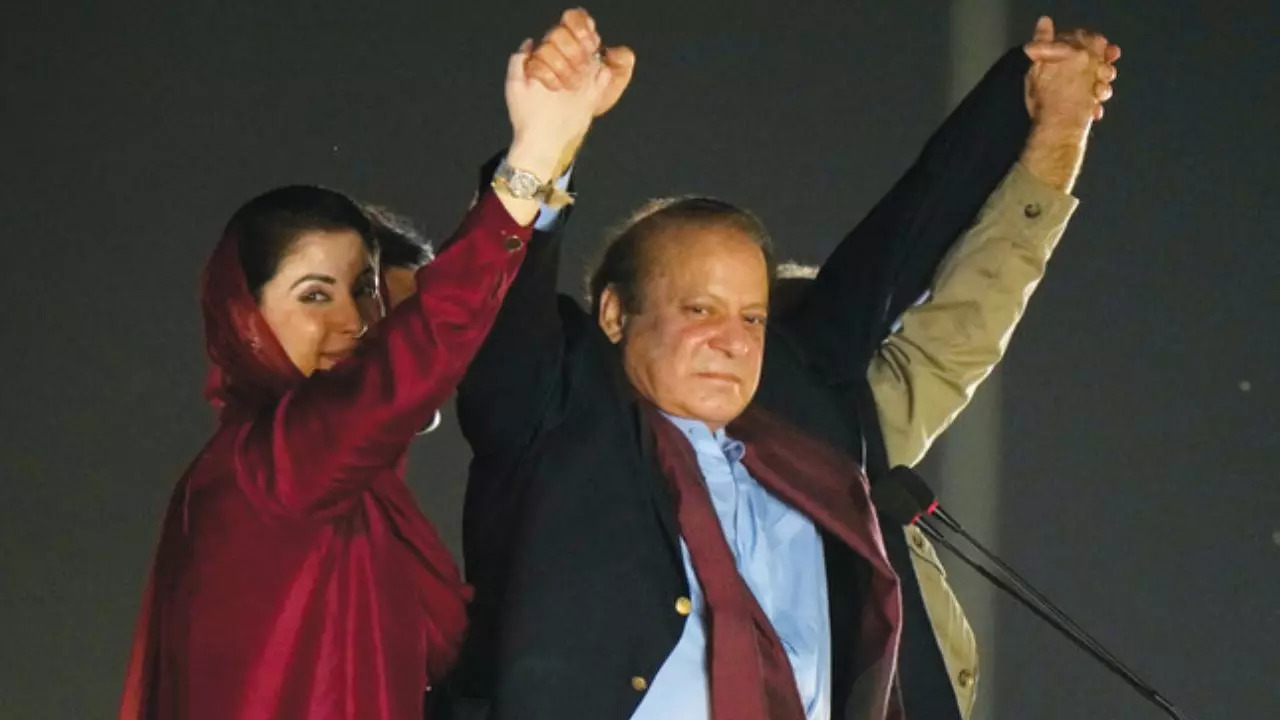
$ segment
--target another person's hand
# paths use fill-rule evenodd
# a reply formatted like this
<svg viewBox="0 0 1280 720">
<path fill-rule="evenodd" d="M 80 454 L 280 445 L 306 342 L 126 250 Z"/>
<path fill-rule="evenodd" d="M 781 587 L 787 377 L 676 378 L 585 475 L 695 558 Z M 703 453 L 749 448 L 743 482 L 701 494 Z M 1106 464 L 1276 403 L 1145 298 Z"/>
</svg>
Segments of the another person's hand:
<svg viewBox="0 0 1280 720">
<path fill-rule="evenodd" d="M 616 53 L 625 60 L 616 62 L 620 75 L 615 73 L 615 64 L 602 61 L 598 55 L 599 40 L 584 10 L 567 11 L 563 19 L 537 48 L 528 39 L 509 60 L 505 92 L 514 137 L 507 153 L 507 163 L 513 168 L 530 173 L 546 184 L 561 174 L 569 164 L 595 116 L 615 103 L 629 80 L 635 57 L 628 51 Z M 504 204 L 515 219 L 525 225 L 536 215 L 538 203 L 501 193 Z"/>
<path fill-rule="evenodd" d="M 1041 17 L 1037 23 L 1033 40 L 1023 48 L 1034 63 L 1026 75 L 1025 95 L 1026 105 L 1032 119 L 1032 129 L 1019 162 L 1041 181 L 1066 193 L 1071 192 L 1080 171 L 1092 123 L 1103 116 L 1103 104 L 1113 96 L 1112 84 L 1117 75 L 1114 63 L 1120 57 L 1120 49 L 1101 35 L 1082 30 L 1056 34 L 1051 18 Z"/>
<path fill-rule="evenodd" d="M 598 97 L 593 116 L 599 117 L 609 111 L 617 102 L 631 81 L 635 65 L 635 54 L 630 48 L 623 46 L 604 48 L 597 30 L 596 22 L 584 8 L 565 10 L 559 24 L 548 31 L 539 45 L 531 54 L 526 64 L 526 75 L 538 79 L 548 89 L 576 88 L 582 74 L 594 62 L 601 62 L 612 71 L 610 82 Z"/>
<path fill-rule="evenodd" d="M 612 69 L 596 61 L 579 67 L 573 75 L 573 85 L 550 90 L 542 82 L 526 75 L 526 63 L 534 49 L 532 41 L 526 40 L 509 61 L 505 90 L 506 98 L 513 134 L 508 160 L 512 165 L 531 172 L 544 179 L 549 179 L 566 147 L 578 141 L 586 132 L 594 116 L 594 110 L 602 94 L 612 82 Z"/>
<path fill-rule="evenodd" d="M 1034 64 L 1027 74 L 1026 101 L 1029 113 L 1037 123 L 1061 123 L 1086 126 L 1104 116 L 1104 105 L 1113 95 L 1112 84 L 1118 75 L 1115 65 L 1121 54 L 1119 46 L 1110 43 L 1104 35 L 1081 29 L 1055 33 L 1053 20 L 1042 16 L 1037 23 L 1032 41 L 1024 46 L 1024 50 Z"/>
</svg>

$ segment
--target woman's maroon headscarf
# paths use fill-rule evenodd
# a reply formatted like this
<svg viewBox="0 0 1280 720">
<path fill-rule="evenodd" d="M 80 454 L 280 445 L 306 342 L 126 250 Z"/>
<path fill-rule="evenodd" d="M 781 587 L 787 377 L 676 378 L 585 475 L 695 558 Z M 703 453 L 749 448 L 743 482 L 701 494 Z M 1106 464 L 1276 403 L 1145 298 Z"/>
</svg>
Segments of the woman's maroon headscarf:
<svg viewBox="0 0 1280 720">
<path fill-rule="evenodd" d="M 261 313 L 246 280 L 239 253 L 240 233 L 230 225 L 214 251 L 203 273 L 201 302 L 205 328 L 206 351 L 211 362 L 204 388 L 205 397 L 217 408 L 234 407 L 252 408 L 279 398 L 288 388 L 302 380 L 303 376 L 287 355 Z"/>
</svg>

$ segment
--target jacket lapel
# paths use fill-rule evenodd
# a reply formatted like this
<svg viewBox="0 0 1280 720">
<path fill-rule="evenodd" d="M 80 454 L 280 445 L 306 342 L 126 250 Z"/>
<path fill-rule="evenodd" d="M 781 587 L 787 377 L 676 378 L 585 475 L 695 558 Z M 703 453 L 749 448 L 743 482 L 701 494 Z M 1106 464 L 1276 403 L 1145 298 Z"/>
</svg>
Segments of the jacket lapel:
<svg viewBox="0 0 1280 720">
<path fill-rule="evenodd" d="M 634 420 L 642 465 L 641 471 L 645 478 L 653 508 L 658 517 L 674 561 L 683 568 L 683 561 L 680 549 L 678 520 L 676 516 L 676 501 L 672 493 L 667 480 L 662 472 L 653 429 L 639 404 L 632 400 L 631 407 Z"/>
<path fill-rule="evenodd" d="M 728 427 L 730 435 L 747 445 L 744 463 L 757 482 L 800 511 L 858 555 L 871 568 L 859 631 L 854 640 L 853 664 L 854 682 L 847 709 L 851 717 L 890 718 L 901 717 L 901 705 L 895 689 L 898 648 L 901 634 L 902 604 L 898 578 L 890 566 L 869 492 L 869 486 L 861 468 L 844 455 L 761 410 L 750 409 Z M 833 636 L 833 643 L 845 641 Z"/>
</svg>

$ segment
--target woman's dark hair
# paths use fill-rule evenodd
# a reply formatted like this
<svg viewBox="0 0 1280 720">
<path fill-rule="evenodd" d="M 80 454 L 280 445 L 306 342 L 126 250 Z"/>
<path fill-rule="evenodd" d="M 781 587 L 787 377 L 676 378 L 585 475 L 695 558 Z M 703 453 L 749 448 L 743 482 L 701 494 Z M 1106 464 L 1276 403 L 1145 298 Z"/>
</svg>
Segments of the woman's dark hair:
<svg viewBox="0 0 1280 720">
<path fill-rule="evenodd" d="M 370 221 L 374 237 L 379 249 L 380 262 L 385 266 L 412 269 L 420 268 L 434 259 L 435 253 L 431 242 L 424 237 L 409 217 L 397 213 L 385 207 L 361 202 L 361 208 Z"/>
<path fill-rule="evenodd" d="M 648 240 L 673 227 L 682 226 L 708 226 L 729 227 L 739 230 L 749 237 L 764 253 L 771 286 L 776 274 L 776 266 L 771 239 L 763 223 L 751 212 L 724 201 L 704 196 L 686 196 L 653 200 L 645 204 L 615 231 L 605 247 L 601 260 L 587 278 L 587 293 L 593 315 L 599 314 L 601 297 L 605 289 L 612 286 L 620 301 L 624 312 L 633 314 L 641 311 L 644 299 L 641 294 L 651 260 L 647 251 Z"/>
<path fill-rule="evenodd" d="M 240 263 L 248 287 L 256 300 L 260 300 L 262 287 L 276 274 L 280 263 L 300 236 L 306 232 L 351 230 L 359 234 L 366 248 L 376 256 L 377 248 L 370 221 L 355 202 L 342 193 L 321 187 L 297 185 L 274 189 L 252 199 L 239 208 L 228 223 L 225 233 L 237 238 Z"/>
</svg>

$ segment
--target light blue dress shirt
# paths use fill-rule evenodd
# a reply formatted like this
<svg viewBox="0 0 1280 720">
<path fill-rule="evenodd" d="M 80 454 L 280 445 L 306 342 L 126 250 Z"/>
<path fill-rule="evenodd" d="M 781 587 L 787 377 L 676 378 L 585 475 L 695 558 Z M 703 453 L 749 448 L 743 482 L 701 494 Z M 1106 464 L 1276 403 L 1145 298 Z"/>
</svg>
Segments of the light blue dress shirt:
<svg viewBox="0 0 1280 720">
<path fill-rule="evenodd" d="M 781 639 L 793 669 L 807 720 L 830 720 L 831 648 L 828 607 L 828 595 L 822 539 L 811 520 L 761 487 L 742 464 L 744 444 L 726 436 L 722 429 L 713 433 L 702 422 L 667 416 L 682 431 L 691 443 L 738 570 Z M 680 543 L 693 611 L 677 644 L 661 667 L 632 718 L 636 720 L 709 720 L 710 704 L 705 608 L 705 599 L 695 574 L 687 546 L 682 537 Z"/>
</svg>

